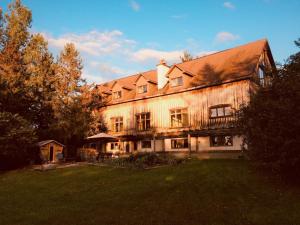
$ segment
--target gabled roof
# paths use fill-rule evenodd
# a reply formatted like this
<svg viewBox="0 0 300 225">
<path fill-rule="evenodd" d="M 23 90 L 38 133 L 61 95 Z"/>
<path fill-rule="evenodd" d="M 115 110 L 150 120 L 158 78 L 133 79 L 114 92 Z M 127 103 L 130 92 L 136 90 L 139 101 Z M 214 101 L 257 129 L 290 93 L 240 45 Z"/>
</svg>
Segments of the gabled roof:
<svg viewBox="0 0 300 225">
<path fill-rule="evenodd" d="M 190 81 L 188 85 L 183 88 L 185 88 L 210 86 L 249 78 L 253 77 L 255 73 L 259 60 L 260 56 L 266 51 L 270 59 L 272 66 L 275 67 L 270 48 L 266 39 L 263 39 L 233 48 L 218 52 L 181 63 L 175 64 L 172 66 L 168 74 L 170 74 L 174 68 L 178 68 L 185 74 L 190 76 Z M 127 87 L 129 91 L 127 97 L 118 102 L 120 102 L 137 98 L 135 83 L 140 76 L 144 76 L 146 80 L 153 81 L 153 83 L 157 83 L 157 72 L 156 69 L 118 79 L 97 86 L 100 86 L 99 90 L 101 90 L 102 86 L 105 86 L 104 90 L 108 88 L 111 89 L 115 82 L 119 83 L 123 87 Z M 184 90 L 176 87 L 176 91 L 170 87 L 168 82 L 163 89 L 158 90 L 154 93 L 146 94 L 145 97 L 160 94 L 166 94 Z"/>
<path fill-rule="evenodd" d="M 45 141 L 41 141 L 35 144 L 38 145 L 40 147 L 41 147 L 50 143 L 54 142 L 59 145 L 64 146 L 64 145 L 54 140 L 43 140 Z"/>
</svg>

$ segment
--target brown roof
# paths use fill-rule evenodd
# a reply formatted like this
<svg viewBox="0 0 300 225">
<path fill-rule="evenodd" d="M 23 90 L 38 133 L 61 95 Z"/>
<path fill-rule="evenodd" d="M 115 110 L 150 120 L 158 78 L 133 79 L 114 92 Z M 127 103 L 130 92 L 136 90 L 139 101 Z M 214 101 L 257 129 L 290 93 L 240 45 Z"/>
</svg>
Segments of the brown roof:
<svg viewBox="0 0 300 225">
<path fill-rule="evenodd" d="M 189 87 L 204 86 L 214 85 L 237 80 L 248 78 L 254 75 L 260 55 L 266 50 L 273 65 L 274 63 L 268 43 L 266 39 L 263 39 L 233 48 L 218 52 L 212 54 L 197 58 L 193 60 L 173 65 L 173 67 L 175 66 L 190 76 L 191 80 Z M 110 91 L 112 87 L 116 82 L 125 88 L 131 88 L 129 98 L 124 100 L 135 98 L 135 94 L 136 88 L 134 84 L 138 78 L 142 75 L 149 81 L 157 82 L 157 75 L 156 70 L 153 70 L 114 80 L 104 84 L 98 85 L 101 90 Z M 167 93 L 171 92 L 168 84 L 162 89 L 153 94 Z"/>
</svg>

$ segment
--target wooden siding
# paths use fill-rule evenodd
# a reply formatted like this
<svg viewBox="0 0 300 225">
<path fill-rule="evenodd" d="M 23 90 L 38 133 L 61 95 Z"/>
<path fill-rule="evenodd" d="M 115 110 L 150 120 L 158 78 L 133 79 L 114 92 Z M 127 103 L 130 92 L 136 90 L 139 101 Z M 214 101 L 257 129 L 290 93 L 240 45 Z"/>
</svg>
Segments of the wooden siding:
<svg viewBox="0 0 300 225">
<path fill-rule="evenodd" d="M 197 130 L 221 128 L 225 128 L 232 127 L 235 117 L 230 117 L 213 119 L 209 119 L 209 107 L 221 104 L 230 104 L 234 110 L 238 110 L 241 104 L 249 102 L 250 79 L 235 82 L 201 89 L 187 91 L 180 93 L 166 95 L 118 104 L 108 106 L 104 109 L 103 114 L 106 123 L 108 127 L 109 133 L 116 135 L 128 135 L 162 133 L 189 130 Z M 170 115 L 170 110 L 177 108 L 188 108 L 188 126 L 181 128 L 171 128 Z M 135 114 L 145 112 L 151 112 L 151 131 L 137 131 L 136 128 Z M 123 117 L 123 131 L 116 133 L 112 132 L 111 117 Z"/>
</svg>

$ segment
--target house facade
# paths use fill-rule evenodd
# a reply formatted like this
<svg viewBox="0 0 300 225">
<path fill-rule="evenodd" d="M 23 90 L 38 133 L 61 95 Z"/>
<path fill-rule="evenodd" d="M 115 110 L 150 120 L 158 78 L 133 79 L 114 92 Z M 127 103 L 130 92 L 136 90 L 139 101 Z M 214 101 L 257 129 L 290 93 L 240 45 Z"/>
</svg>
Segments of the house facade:
<svg viewBox="0 0 300 225">
<path fill-rule="evenodd" d="M 157 65 L 156 69 L 111 81 L 97 86 L 97 91 L 106 102 L 106 106 L 100 109 L 109 134 L 118 137 L 116 141 L 105 143 L 100 151 L 125 153 L 138 152 L 232 152 L 241 150 L 242 138 L 235 128 L 236 115 L 241 105 L 246 104 L 250 101 L 250 95 L 260 85 L 267 85 L 269 81 L 266 71 L 276 67 L 267 40 L 260 40 L 248 44 L 170 66 L 163 60 Z"/>
</svg>

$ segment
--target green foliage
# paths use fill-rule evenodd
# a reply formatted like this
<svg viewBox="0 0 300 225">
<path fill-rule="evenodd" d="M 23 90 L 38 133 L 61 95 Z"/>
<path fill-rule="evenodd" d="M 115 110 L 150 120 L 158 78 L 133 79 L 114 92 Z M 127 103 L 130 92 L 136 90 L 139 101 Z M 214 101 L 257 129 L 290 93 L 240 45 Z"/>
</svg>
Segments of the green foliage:
<svg viewBox="0 0 300 225">
<path fill-rule="evenodd" d="M 0 163 L 0 169 L 9 168 L 13 168 L 21 166 L 26 164 L 32 159 L 36 158 L 36 152 L 33 147 L 34 143 L 37 139 L 36 138 L 34 129 L 29 122 L 24 119 L 20 115 L 7 112 L 0 112 Z"/>
<path fill-rule="evenodd" d="M 247 143 L 249 156 L 255 161 L 271 170 L 291 179 L 298 178 L 300 174 L 300 103 L 300 52 L 290 57 L 284 66 L 275 74 L 270 87 L 260 89 L 251 99 L 250 105 L 245 107 L 241 111 L 241 117 L 239 123 L 242 132 L 245 136 L 245 145 Z"/>
</svg>

